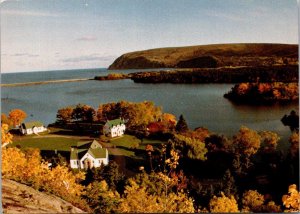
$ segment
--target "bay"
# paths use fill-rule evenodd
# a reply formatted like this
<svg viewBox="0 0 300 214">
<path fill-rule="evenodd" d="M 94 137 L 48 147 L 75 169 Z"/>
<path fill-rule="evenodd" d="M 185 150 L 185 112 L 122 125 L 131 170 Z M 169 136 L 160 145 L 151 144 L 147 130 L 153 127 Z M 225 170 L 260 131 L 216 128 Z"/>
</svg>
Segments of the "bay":
<svg viewBox="0 0 300 214">
<path fill-rule="evenodd" d="M 281 138 L 280 148 L 286 148 L 288 143 L 288 139 L 291 133 L 288 127 L 283 126 L 280 120 L 284 114 L 288 114 L 292 110 L 298 111 L 298 104 L 261 106 L 235 105 L 223 97 L 224 93 L 230 90 L 233 84 L 147 84 L 135 83 L 127 78 L 126 80 L 104 81 L 98 81 L 92 80 L 76 82 L 55 83 L 51 84 L 10 87 L 2 87 L 1 92 L 2 101 L 1 104 L 2 113 L 7 113 L 12 109 L 19 108 L 24 110 L 28 114 L 27 121 L 38 120 L 46 124 L 53 123 L 56 118 L 56 112 L 60 108 L 81 103 L 90 105 L 97 109 L 100 104 L 125 100 L 135 102 L 139 102 L 147 100 L 153 101 L 157 105 L 162 107 L 164 111 L 174 114 L 178 117 L 183 114 L 190 128 L 205 127 L 211 131 L 216 133 L 223 134 L 230 137 L 236 133 L 242 125 L 257 130 L 268 130 L 277 132 Z M 2 74 L 1 78 L 3 83 L 14 83 L 83 78 L 93 78 L 96 76 L 106 75 L 110 72 L 103 68 L 98 69 L 88 69 L 55 71 Z M 120 70 L 112 72 L 125 73 L 135 72 L 141 70 Z"/>
</svg>

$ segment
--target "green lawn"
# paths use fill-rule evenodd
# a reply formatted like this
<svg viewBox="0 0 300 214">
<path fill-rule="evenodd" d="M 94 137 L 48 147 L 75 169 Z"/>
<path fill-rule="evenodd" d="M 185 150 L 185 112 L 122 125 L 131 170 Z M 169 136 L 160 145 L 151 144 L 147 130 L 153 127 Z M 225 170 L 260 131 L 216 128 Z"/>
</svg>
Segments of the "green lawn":
<svg viewBox="0 0 300 214">
<path fill-rule="evenodd" d="M 41 150 L 49 150 L 66 151 L 70 151 L 70 147 L 76 145 L 78 141 L 78 139 L 73 138 L 55 137 L 51 137 L 35 138 L 26 136 L 26 137 L 20 139 L 16 141 L 13 142 L 11 146 L 15 146 L 20 145 L 21 148 L 26 148 L 31 147 L 38 148 Z"/>
<path fill-rule="evenodd" d="M 166 142 L 163 141 L 147 139 L 143 139 L 143 142 L 139 139 L 134 136 L 130 135 L 124 135 L 123 137 L 112 139 L 111 138 L 110 143 L 116 146 L 123 154 L 123 155 L 131 157 L 135 156 L 135 151 L 133 148 L 134 145 L 138 143 L 139 145 L 137 149 L 144 150 L 147 144 L 150 144 L 154 146 L 154 147 Z"/>
</svg>

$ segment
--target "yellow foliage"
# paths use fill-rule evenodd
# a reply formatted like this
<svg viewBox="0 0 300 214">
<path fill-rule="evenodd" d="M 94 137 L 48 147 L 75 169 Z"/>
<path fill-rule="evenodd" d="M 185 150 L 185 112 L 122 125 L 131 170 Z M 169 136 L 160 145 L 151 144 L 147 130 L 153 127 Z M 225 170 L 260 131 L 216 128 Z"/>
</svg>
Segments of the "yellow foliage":
<svg viewBox="0 0 300 214">
<path fill-rule="evenodd" d="M 81 196 L 83 192 L 83 186 L 78 183 L 79 181 L 84 179 L 85 175 L 82 171 L 74 175 L 67 167 L 58 165 L 58 166 L 52 169 L 48 168 L 47 163 L 43 163 L 38 149 L 30 149 L 24 152 L 17 148 L 13 147 L 3 149 L 2 154 L 2 177 L 15 180 L 25 183 L 33 185 L 36 189 L 43 189 L 66 199 L 75 198 L 80 199 L 76 196 Z"/>
<path fill-rule="evenodd" d="M 242 201 L 243 207 L 243 211 L 250 212 L 260 212 L 264 203 L 264 196 L 259 193 L 255 190 L 247 190 L 243 195 Z"/>
<path fill-rule="evenodd" d="M 297 132 L 293 132 L 289 139 L 290 145 L 290 152 L 292 157 L 295 157 L 299 152 L 299 133 Z"/>
<path fill-rule="evenodd" d="M 243 154 L 249 157 L 250 156 L 256 153 L 260 147 L 261 142 L 261 138 L 259 134 L 255 131 L 248 128 L 244 126 L 242 126 L 239 131 L 239 132 L 234 138 L 234 144 L 235 144 L 237 148 L 239 153 Z"/>
<path fill-rule="evenodd" d="M 214 197 L 210 200 L 209 205 L 210 212 L 214 213 L 218 213 L 235 212 L 239 212 L 237 202 L 233 196 L 231 195 L 230 197 L 226 197 L 222 191 L 221 193 L 221 197 L 212 196 Z"/>
<path fill-rule="evenodd" d="M 264 131 L 260 133 L 262 141 L 262 142 L 264 145 L 264 150 L 268 151 L 269 150 L 271 151 L 276 149 L 278 142 L 280 139 L 280 138 L 277 133 L 269 131 Z"/>
<path fill-rule="evenodd" d="M 8 132 L 8 128 L 9 128 L 7 124 L 2 123 L 1 126 L 1 137 L 2 147 L 5 147 L 7 144 L 12 143 L 13 135 Z"/>
<path fill-rule="evenodd" d="M 125 196 L 121 200 L 119 207 L 118 212 L 125 212 L 130 213 L 134 212 L 139 213 L 160 213 L 164 212 L 171 213 L 175 212 L 188 213 L 194 212 L 193 201 L 191 198 L 187 197 L 187 195 L 181 192 L 177 194 L 172 193 L 165 195 L 164 191 L 161 195 L 149 194 L 146 189 L 146 188 L 138 185 L 135 181 L 131 180 L 129 185 L 125 186 Z"/>
<path fill-rule="evenodd" d="M 20 152 L 20 150 L 14 147 L 12 148 L 6 148 L 2 149 L 2 175 L 4 178 L 8 178 L 17 179 L 19 176 L 23 171 L 27 161 L 24 153 Z"/>
<path fill-rule="evenodd" d="M 300 212 L 300 193 L 297 189 L 297 185 L 295 184 L 293 184 L 289 186 L 288 193 L 287 195 L 283 195 L 282 200 L 283 204 L 287 209 L 284 211 L 287 212 Z"/>
</svg>

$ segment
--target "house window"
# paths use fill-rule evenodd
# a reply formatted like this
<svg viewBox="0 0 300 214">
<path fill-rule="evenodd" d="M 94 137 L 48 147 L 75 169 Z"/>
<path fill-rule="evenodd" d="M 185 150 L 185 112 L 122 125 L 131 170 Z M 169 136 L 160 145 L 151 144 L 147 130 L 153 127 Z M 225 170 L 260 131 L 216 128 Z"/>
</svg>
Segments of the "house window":
<svg viewBox="0 0 300 214">
<path fill-rule="evenodd" d="M 74 164 L 75 165 L 77 165 L 77 161 L 75 159 Z"/>
<path fill-rule="evenodd" d="M 99 159 L 98 161 L 99 165 L 101 162 Z"/>
</svg>

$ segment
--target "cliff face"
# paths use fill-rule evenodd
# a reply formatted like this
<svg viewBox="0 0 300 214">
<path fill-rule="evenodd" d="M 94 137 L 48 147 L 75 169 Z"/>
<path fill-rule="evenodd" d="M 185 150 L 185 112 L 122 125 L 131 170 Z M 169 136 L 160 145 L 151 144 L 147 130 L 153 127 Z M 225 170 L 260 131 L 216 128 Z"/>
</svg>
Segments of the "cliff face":
<svg viewBox="0 0 300 214">
<path fill-rule="evenodd" d="M 43 192 L 40 192 L 32 188 L 27 186 L 8 179 L 2 179 L 2 205 L 4 213 L 87 213 L 75 207 L 71 204 L 53 195 L 48 194 Z"/>
<path fill-rule="evenodd" d="M 298 45 L 276 44 L 218 44 L 214 45 L 205 45 L 184 47 L 162 48 L 133 52 L 124 54 L 115 60 L 112 65 L 109 66 L 109 69 L 132 69 L 155 68 L 163 68 L 167 67 L 172 68 L 205 68 L 203 67 L 209 68 L 227 66 L 247 66 L 251 65 L 256 66 L 268 66 L 276 64 L 295 64 L 298 60 Z"/>
</svg>

